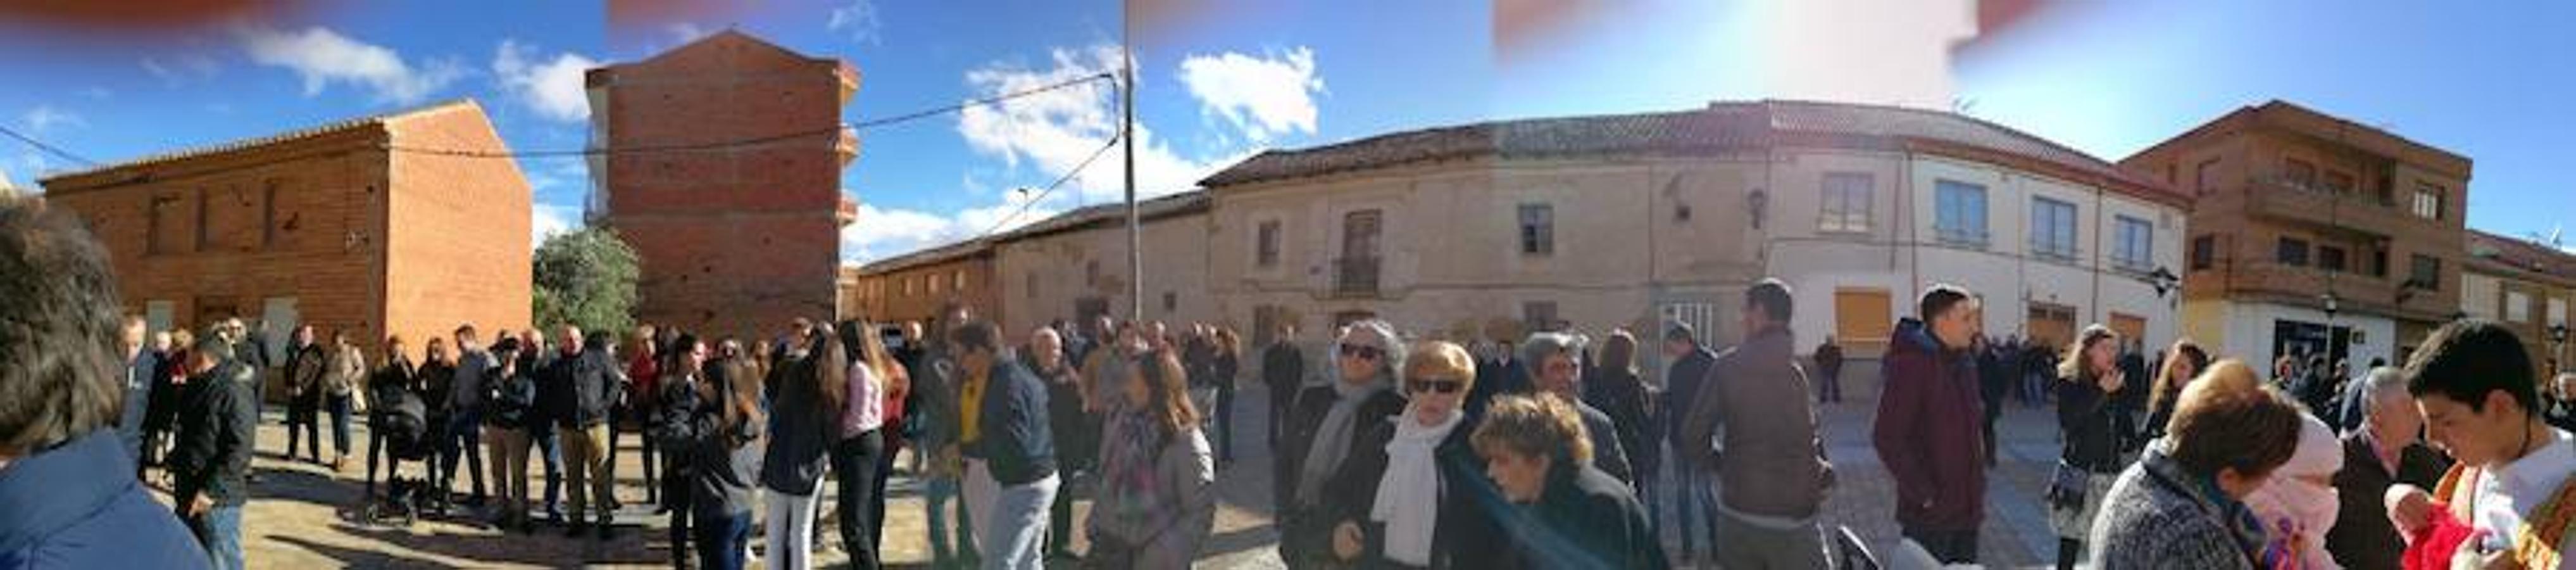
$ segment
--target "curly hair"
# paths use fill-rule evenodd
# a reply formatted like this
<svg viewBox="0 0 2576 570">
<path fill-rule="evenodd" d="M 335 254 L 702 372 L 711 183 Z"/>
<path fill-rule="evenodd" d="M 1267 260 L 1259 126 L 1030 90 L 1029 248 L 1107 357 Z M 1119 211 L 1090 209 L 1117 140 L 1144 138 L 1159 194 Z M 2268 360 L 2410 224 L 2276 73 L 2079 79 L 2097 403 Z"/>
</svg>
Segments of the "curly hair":
<svg viewBox="0 0 2576 570">
<path fill-rule="evenodd" d="M 1511 395 L 1493 399 L 1469 440 L 1479 455 L 1491 458 L 1505 451 L 1527 457 L 1550 457 L 1554 469 L 1577 468 L 1592 463 L 1593 451 L 1579 414 L 1572 405 L 1558 397 Z"/>
</svg>

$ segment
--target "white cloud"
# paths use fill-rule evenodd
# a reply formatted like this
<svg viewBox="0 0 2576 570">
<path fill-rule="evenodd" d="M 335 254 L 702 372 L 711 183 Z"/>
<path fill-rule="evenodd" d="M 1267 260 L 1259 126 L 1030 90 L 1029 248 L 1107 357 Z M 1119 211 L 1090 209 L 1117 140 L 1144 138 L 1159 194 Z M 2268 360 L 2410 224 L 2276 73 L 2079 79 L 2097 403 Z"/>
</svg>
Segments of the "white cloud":
<svg viewBox="0 0 2576 570">
<path fill-rule="evenodd" d="M 59 126 L 81 127 L 87 125 L 85 119 L 77 113 L 56 108 L 50 105 L 40 104 L 23 113 L 20 121 L 29 131 L 41 133 Z"/>
<path fill-rule="evenodd" d="M 522 45 L 513 40 L 505 39 L 499 44 L 491 69 L 500 88 L 543 117 L 563 121 L 580 121 L 587 118 L 589 110 L 584 74 L 587 70 L 599 66 L 597 61 L 577 53 L 565 52 L 546 60 L 535 48 Z"/>
<path fill-rule="evenodd" d="M 677 44 L 688 44 L 708 35 L 710 32 L 694 22 L 684 22 L 669 24 L 665 29 L 674 39 Z"/>
<path fill-rule="evenodd" d="M 1311 134 L 1316 131 L 1318 114 L 1313 95 L 1324 92 L 1325 84 L 1317 73 L 1312 49 L 1300 47 L 1273 57 L 1259 57 L 1230 52 L 1211 55 L 1194 55 L 1181 62 L 1178 78 L 1207 113 L 1223 117 L 1254 142 L 1267 142 L 1273 135 L 1300 132 Z"/>
<path fill-rule="evenodd" d="M 881 30 L 881 24 L 873 0 L 852 0 L 849 4 L 833 9 L 830 13 L 826 25 L 828 30 L 845 34 L 855 43 L 874 45 L 878 43 Z"/>
<path fill-rule="evenodd" d="M 186 54 L 170 60 L 148 57 L 141 60 L 140 65 L 147 73 L 162 81 L 167 86 L 175 87 L 190 80 L 200 80 L 213 78 L 220 70 L 220 64 L 209 56 L 198 54 Z"/>
<path fill-rule="evenodd" d="M 959 113 L 958 130 L 973 151 L 998 158 L 1018 175 L 1000 187 L 1041 186 L 1074 169 L 1117 134 L 1120 120 L 1115 86 L 1108 81 L 1095 81 L 988 105 L 971 106 Z M 1050 68 L 1033 69 L 1011 64 L 994 64 L 968 71 L 966 78 L 975 98 L 1028 90 L 1115 70 L 1119 63 L 1119 51 L 1115 45 L 1101 44 L 1087 47 L 1053 50 Z M 1156 140 L 1152 129 L 1139 125 L 1135 139 L 1139 197 L 1152 197 L 1192 189 L 1198 179 L 1249 154 L 1245 149 L 1202 159 L 1189 158 Z M 1122 197 L 1124 172 L 1119 149 L 1113 147 L 1067 184 L 1074 197 L 1060 193 L 1048 199 L 1073 199 L 1094 203 Z"/>
<path fill-rule="evenodd" d="M 261 64 L 287 68 L 302 76 L 306 96 L 316 95 L 332 83 L 345 83 L 370 89 L 377 101 L 406 104 L 419 102 L 461 77 L 465 71 L 463 66 L 452 60 L 407 62 L 394 50 L 352 39 L 326 28 L 315 26 L 300 31 L 281 31 L 245 26 L 236 31 L 254 61 Z"/>
<path fill-rule="evenodd" d="M 579 206 L 570 206 L 538 203 L 532 205 L 531 242 L 532 247 L 542 244 L 545 239 L 556 234 L 566 233 L 576 228 L 581 212 Z"/>
<path fill-rule="evenodd" d="M 883 208 L 867 203 L 860 204 L 855 222 L 842 230 L 842 253 L 845 261 L 860 263 L 1018 228 L 1063 213 L 1057 209 L 1029 203 L 1037 198 L 1033 193 L 1011 192 L 1000 203 L 986 207 L 968 208 L 949 215 L 899 208 Z"/>
</svg>

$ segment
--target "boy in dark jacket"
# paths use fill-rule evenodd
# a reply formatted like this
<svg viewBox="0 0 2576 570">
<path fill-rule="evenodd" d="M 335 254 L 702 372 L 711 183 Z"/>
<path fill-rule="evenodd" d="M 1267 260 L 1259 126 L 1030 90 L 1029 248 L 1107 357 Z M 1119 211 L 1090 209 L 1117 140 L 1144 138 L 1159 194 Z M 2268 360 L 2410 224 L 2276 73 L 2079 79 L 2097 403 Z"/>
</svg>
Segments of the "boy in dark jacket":
<svg viewBox="0 0 2576 570">
<path fill-rule="evenodd" d="M 1883 371 L 1884 389 L 1873 428 L 1874 447 L 1895 480 L 1897 493 L 1896 518 L 1903 533 L 1944 564 L 1975 563 L 1978 530 L 1983 514 L 1985 475 L 1979 464 L 1985 457 L 1980 427 L 1983 411 L 1972 341 L 1981 329 L 1980 301 L 1965 290 L 1952 285 L 1935 285 L 1922 296 L 1918 307 L 1922 320 L 1907 317 L 1895 325 Z"/>
<path fill-rule="evenodd" d="M 240 538 L 241 511 L 248 494 L 247 474 L 253 448 L 256 413 L 249 403 L 253 397 L 254 372 L 240 361 L 223 359 L 222 341 L 208 338 L 191 351 L 190 375 L 176 427 L 180 439 L 169 457 L 176 510 L 213 559 L 216 569 L 243 568 Z"/>
<path fill-rule="evenodd" d="M 1047 513 L 1058 487 L 1052 431 L 1048 421 L 1048 394 L 1035 375 L 1002 352 L 999 328 L 987 321 L 972 321 L 950 332 L 949 338 L 963 381 L 961 394 L 981 396 L 961 399 L 965 420 L 961 438 L 970 478 L 987 477 L 1000 488 L 992 503 L 991 520 L 984 523 L 990 534 L 983 537 L 983 557 L 988 567 L 1037 568 L 1048 524 Z"/>
</svg>

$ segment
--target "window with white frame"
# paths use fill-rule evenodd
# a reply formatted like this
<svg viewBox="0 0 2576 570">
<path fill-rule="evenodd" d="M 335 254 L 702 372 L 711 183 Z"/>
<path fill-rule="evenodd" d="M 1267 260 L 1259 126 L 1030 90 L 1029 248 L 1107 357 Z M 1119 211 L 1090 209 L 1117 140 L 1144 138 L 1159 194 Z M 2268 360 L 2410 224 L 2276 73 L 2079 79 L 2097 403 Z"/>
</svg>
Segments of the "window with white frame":
<svg viewBox="0 0 2576 570">
<path fill-rule="evenodd" d="M 2112 253 L 2115 267 L 2126 270 L 2145 271 L 2152 267 L 2153 225 L 2145 220 L 2127 216 L 2116 216 L 2115 248 Z"/>
<path fill-rule="evenodd" d="M 2429 184 L 2420 184 L 2415 192 L 2412 203 L 2411 212 L 2418 217 L 2430 220 L 2442 220 L 2442 207 L 2445 189 L 2437 185 Z"/>
<path fill-rule="evenodd" d="M 1546 256 L 1553 254 L 1553 205 L 1538 203 L 1525 203 L 1518 206 L 1518 220 L 1520 252 L 1524 255 Z"/>
<path fill-rule="evenodd" d="M 2076 258 L 2076 208 L 2074 204 L 2044 197 L 2033 197 L 2031 214 L 2030 239 L 2034 255 L 2047 259 L 2063 261 L 2070 261 Z"/>
<path fill-rule="evenodd" d="M 2505 319 L 2510 322 L 2521 323 L 2530 322 L 2530 298 L 2528 294 L 2516 291 L 2508 291 L 2505 295 L 2504 309 Z"/>
<path fill-rule="evenodd" d="M 1988 244 L 1986 187 L 1980 185 L 1939 179 L 1936 183 L 1936 209 L 1935 226 L 1937 238 L 1944 243 L 1982 248 Z"/>
<path fill-rule="evenodd" d="M 1868 173 L 1826 173 L 1822 180 L 1821 207 L 1818 228 L 1819 232 L 1840 232 L 1863 233 L 1871 231 L 1874 177 Z"/>
</svg>

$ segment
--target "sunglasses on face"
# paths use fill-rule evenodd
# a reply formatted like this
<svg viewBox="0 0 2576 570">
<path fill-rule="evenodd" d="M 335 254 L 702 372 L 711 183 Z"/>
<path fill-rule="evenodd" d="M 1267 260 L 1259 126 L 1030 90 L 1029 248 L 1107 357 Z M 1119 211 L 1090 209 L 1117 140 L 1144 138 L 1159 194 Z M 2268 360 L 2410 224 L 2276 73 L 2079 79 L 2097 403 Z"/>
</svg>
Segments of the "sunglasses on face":
<svg viewBox="0 0 2576 570">
<path fill-rule="evenodd" d="M 1383 351 L 1376 347 L 1371 346 L 1345 344 L 1340 347 L 1339 351 L 1343 356 L 1352 357 L 1368 360 L 1376 360 L 1383 356 Z"/>
<path fill-rule="evenodd" d="M 1406 384 L 1409 392 L 1419 394 L 1427 393 L 1454 394 L 1464 389 L 1464 382 L 1453 379 L 1425 379 L 1423 380 L 1409 380 Z"/>
</svg>

